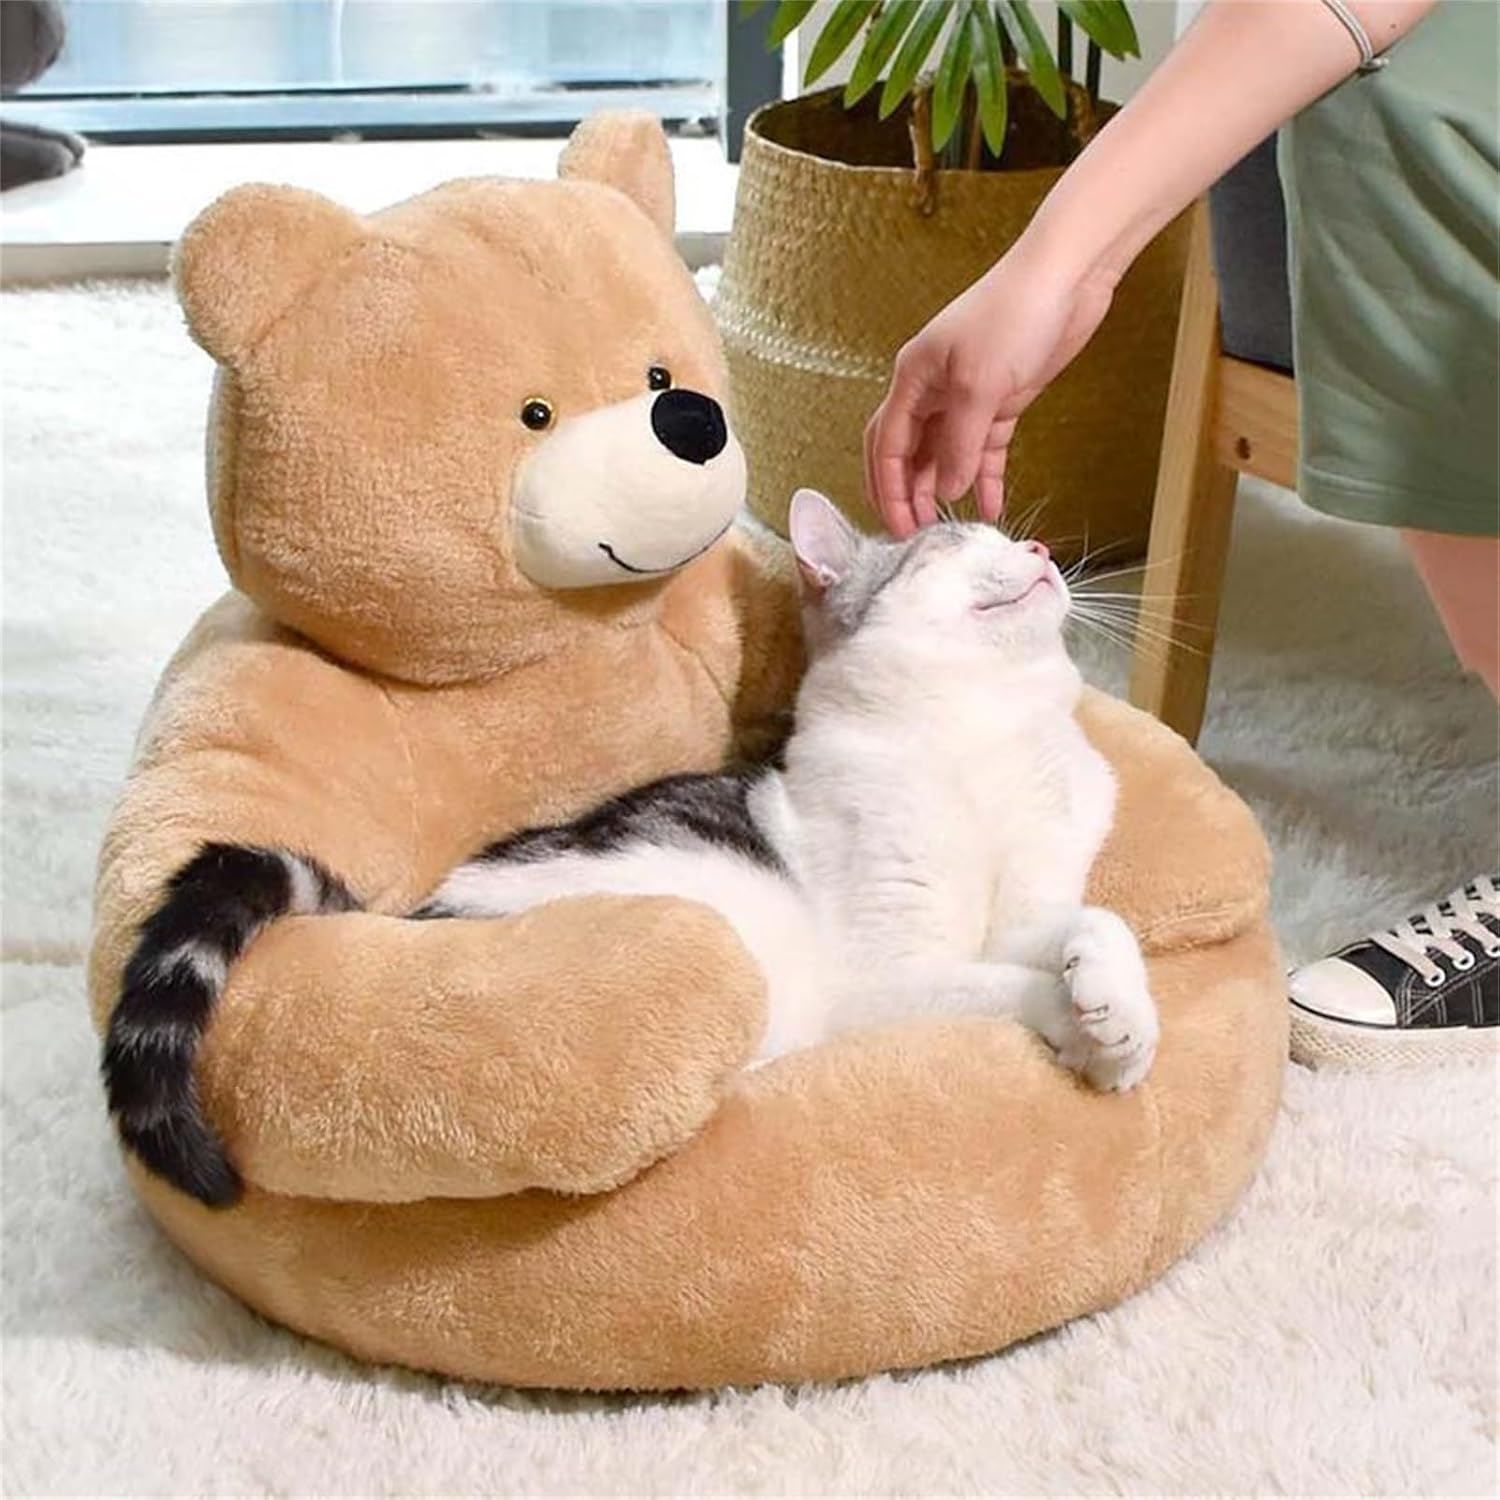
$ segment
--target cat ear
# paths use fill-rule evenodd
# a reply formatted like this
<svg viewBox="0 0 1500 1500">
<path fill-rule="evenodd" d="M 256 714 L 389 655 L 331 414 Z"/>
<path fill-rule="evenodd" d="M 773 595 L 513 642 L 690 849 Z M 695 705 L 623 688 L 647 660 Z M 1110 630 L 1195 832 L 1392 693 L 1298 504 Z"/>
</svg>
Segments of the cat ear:
<svg viewBox="0 0 1500 1500">
<path fill-rule="evenodd" d="M 796 491 L 790 504 L 788 526 L 789 536 L 804 583 L 815 594 L 821 594 L 847 576 L 860 545 L 860 535 L 827 498 L 815 490 L 804 488 Z"/>
</svg>

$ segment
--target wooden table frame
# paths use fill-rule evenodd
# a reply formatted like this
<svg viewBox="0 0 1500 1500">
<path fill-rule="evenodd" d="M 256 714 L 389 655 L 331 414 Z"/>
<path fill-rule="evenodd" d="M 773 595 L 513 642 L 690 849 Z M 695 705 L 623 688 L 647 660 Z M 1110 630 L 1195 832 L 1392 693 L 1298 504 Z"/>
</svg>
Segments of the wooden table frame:
<svg viewBox="0 0 1500 1500">
<path fill-rule="evenodd" d="M 1143 590 L 1150 625 L 1136 633 L 1129 698 L 1194 743 L 1203 721 L 1238 477 L 1248 472 L 1290 489 L 1296 482 L 1298 439 L 1297 395 L 1292 376 L 1223 354 L 1220 342 L 1218 288 L 1212 257 L 1206 201 L 1196 207 L 1183 289 Z"/>
</svg>

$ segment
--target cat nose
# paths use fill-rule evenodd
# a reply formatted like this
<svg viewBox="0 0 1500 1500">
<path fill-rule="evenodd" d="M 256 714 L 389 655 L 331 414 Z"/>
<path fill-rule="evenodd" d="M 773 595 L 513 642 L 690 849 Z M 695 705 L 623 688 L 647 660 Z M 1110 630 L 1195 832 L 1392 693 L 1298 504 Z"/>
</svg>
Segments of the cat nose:
<svg viewBox="0 0 1500 1500">
<path fill-rule="evenodd" d="M 668 389 L 659 395 L 651 407 L 651 424 L 656 437 L 676 457 L 695 464 L 705 464 L 723 450 L 727 441 L 727 428 L 719 402 L 700 393 L 684 389 Z"/>
<path fill-rule="evenodd" d="M 1046 561 L 1050 559 L 1050 550 L 1043 541 L 1033 539 L 1023 543 L 1025 549 Z"/>
</svg>

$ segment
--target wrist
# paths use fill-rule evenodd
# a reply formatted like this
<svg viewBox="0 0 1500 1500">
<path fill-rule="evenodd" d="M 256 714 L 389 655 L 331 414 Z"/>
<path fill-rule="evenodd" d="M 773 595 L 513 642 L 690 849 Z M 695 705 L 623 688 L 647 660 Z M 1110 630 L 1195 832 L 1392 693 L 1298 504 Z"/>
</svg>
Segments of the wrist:
<svg viewBox="0 0 1500 1500">
<path fill-rule="evenodd" d="M 1055 193 L 1042 206 L 1001 262 L 1023 272 L 1029 282 L 1041 281 L 1064 290 L 1074 290 L 1094 283 L 1114 288 L 1133 257 L 1122 252 L 1122 232 L 1095 208 L 1061 201 Z"/>
</svg>

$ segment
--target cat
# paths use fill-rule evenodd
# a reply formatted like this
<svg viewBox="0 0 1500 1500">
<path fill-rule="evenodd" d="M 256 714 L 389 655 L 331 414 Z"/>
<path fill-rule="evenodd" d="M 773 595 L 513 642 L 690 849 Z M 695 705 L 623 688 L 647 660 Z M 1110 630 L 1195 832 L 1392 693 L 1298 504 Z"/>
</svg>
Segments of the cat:
<svg viewBox="0 0 1500 1500">
<path fill-rule="evenodd" d="M 801 578 L 809 666 L 796 702 L 794 727 L 777 766 L 671 776 L 613 798 L 567 824 L 524 830 L 494 844 L 447 874 L 417 917 L 499 917 L 566 896 L 594 893 L 672 894 L 705 903 L 724 915 L 767 976 L 768 1022 L 753 1063 L 760 1064 L 843 1031 L 924 1016 L 976 1015 L 1016 1019 L 1047 1040 L 1060 1063 L 1100 1090 L 1129 1090 L 1147 1076 L 1157 1047 L 1158 1022 L 1141 953 L 1132 932 L 1114 912 L 1084 904 L 1085 880 L 1114 819 L 1114 774 L 1073 719 L 1082 681 L 1063 644 L 1070 591 L 1041 542 L 1012 540 L 994 527 L 943 521 L 902 542 L 862 537 L 823 495 L 800 489 L 792 500 L 788 527 Z"/>
<path fill-rule="evenodd" d="M 794 729 L 776 766 L 669 777 L 607 801 L 570 823 L 514 833 L 450 872 L 415 917 L 474 917 L 516 912 L 565 895 L 599 892 L 672 893 L 714 906 L 732 925 L 767 977 L 768 1019 L 753 1065 L 846 1031 L 921 1016 L 978 1015 L 1016 1019 L 1044 1037 L 1062 1064 L 1102 1091 L 1131 1089 L 1150 1071 L 1159 1029 L 1138 944 L 1118 915 L 1083 903 L 1086 877 L 1113 820 L 1113 774 L 1073 720 L 1081 680 L 1063 645 L 1070 593 L 1041 543 L 1016 541 L 985 525 L 934 524 L 906 543 L 862 538 L 821 495 L 799 490 L 789 512 L 810 662 L 797 699 Z M 202 1112 L 193 1079 L 198 1044 L 238 955 L 278 917 L 360 910 L 355 893 L 313 859 L 283 849 L 209 843 L 172 878 L 165 901 L 142 926 L 106 1036 L 102 1065 L 110 1110 L 124 1142 L 151 1169 L 210 1206 L 235 1202 L 241 1178 Z"/>
</svg>

